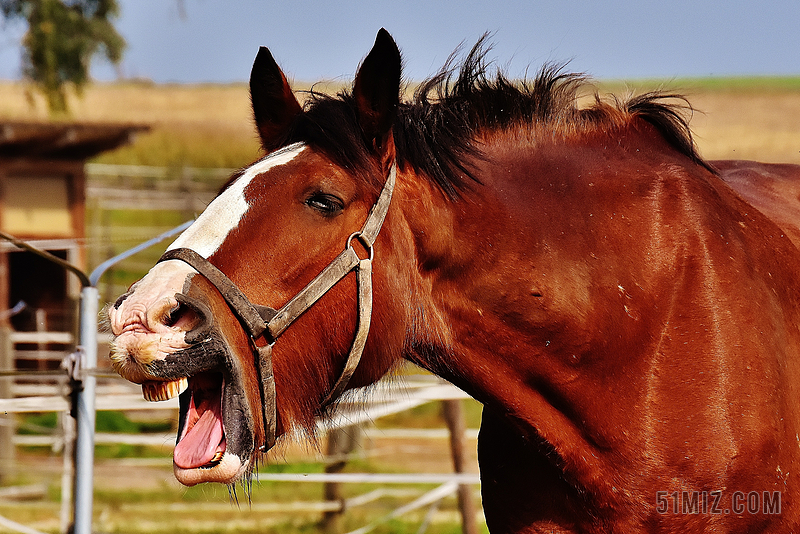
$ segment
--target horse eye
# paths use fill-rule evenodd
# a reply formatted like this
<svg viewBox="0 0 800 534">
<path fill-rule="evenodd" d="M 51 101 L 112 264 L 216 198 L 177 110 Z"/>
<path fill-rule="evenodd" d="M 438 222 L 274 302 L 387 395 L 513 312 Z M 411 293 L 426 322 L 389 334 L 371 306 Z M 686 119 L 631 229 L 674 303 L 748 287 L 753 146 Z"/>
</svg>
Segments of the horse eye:
<svg viewBox="0 0 800 534">
<path fill-rule="evenodd" d="M 336 215 L 344 209 L 344 204 L 342 200 L 335 196 L 324 193 L 315 193 L 305 201 L 306 205 L 314 209 L 327 216 Z"/>
</svg>

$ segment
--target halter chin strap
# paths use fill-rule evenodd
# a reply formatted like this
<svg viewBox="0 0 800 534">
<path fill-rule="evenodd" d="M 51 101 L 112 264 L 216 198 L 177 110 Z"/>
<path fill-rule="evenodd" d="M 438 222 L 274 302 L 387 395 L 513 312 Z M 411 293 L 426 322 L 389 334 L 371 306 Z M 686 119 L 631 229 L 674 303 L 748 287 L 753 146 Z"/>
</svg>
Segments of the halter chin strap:
<svg viewBox="0 0 800 534">
<path fill-rule="evenodd" d="M 244 293 L 219 269 L 198 253 L 188 248 L 177 248 L 166 251 L 158 261 L 179 260 L 190 265 L 216 287 L 248 333 L 253 347 L 255 363 L 260 377 L 265 437 L 264 452 L 274 445 L 276 438 L 276 397 L 271 352 L 272 345 L 290 325 L 328 291 L 352 271 L 356 271 L 358 298 L 358 312 L 356 333 L 344 370 L 321 406 L 327 406 L 342 394 L 359 363 L 370 327 L 372 304 L 372 262 L 374 255 L 373 245 L 381 228 L 390 204 L 396 179 L 396 163 L 393 163 L 386 181 L 378 199 L 371 209 L 361 230 L 352 234 L 348 239 L 344 250 L 316 277 L 278 310 L 252 303 Z M 354 239 L 359 241 L 368 253 L 367 259 L 360 259 L 352 244 Z M 256 342 L 262 338 L 262 344 Z"/>
</svg>

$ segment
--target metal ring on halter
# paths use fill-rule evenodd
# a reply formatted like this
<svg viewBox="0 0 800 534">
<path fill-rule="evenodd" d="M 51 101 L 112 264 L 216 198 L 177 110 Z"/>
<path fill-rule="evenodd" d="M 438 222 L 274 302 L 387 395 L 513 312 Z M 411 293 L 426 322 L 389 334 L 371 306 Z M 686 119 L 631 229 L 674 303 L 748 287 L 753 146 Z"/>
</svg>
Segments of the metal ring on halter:
<svg viewBox="0 0 800 534">
<path fill-rule="evenodd" d="M 351 243 L 353 239 L 357 239 L 368 253 L 369 255 L 368 260 L 372 261 L 374 257 L 374 250 L 373 246 L 369 244 L 364 240 L 363 235 L 361 231 L 356 231 L 351 234 L 348 238 L 346 242 L 346 249 L 353 249 Z"/>
</svg>

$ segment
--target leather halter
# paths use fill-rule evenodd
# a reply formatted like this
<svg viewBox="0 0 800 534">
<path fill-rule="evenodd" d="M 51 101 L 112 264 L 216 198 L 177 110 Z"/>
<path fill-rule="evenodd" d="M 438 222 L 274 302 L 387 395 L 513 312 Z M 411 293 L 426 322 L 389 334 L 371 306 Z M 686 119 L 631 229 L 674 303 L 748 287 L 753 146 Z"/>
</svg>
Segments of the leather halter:
<svg viewBox="0 0 800 534">
<path fill-rule="evenodd" d="M 260 380 L 265 437 L 265 444 L 260 448 L 264 451 L 269 450 L 276 441 L 276 397 L 271 355 L 272 345 L 283 332 L 321 297 L 352 271 L 356 271 L 358 298 L 358 317 L 355 337 L 343 371 L 333 388 L 322 403 L 323 407 L 329 405 L 343 393 L 361 358 L 370 326 L 372 306 L 372 262 L 374 255 L 373 245 L 381 228 L 389 207 L 396 179 L 396 162 L 393 162 L 390 171 L 380 195 L 371 209 L 361 230 L 350 235 L 342 252 L 310 282 L 282 307 L 277 310 L 270 307 L 254 304 L 248 298 L 224 273 L 197 252 L 188 248 L 179 248 L 167 250 L 158 261 L 179 260 L 190 265 L 216 287 L 249 335 Z M 356 238 L 368 252 L 368 258 L 361 259 L 351 244 Z M 263 340 L 260 346 L 257 340 Z"/>
</svg>

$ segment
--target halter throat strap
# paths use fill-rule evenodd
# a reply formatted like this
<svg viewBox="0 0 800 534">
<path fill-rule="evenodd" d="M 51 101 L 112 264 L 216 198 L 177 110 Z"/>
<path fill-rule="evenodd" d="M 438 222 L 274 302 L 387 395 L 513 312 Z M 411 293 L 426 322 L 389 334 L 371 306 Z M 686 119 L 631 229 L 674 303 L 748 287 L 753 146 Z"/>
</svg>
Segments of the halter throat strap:
<svg viewBox="0 0 800 534">
<path fill-rule="evenodd" d="M 276 415 L 274 378 L 272 373 L 271 346 L 289 326 L 327 292 L 352 271 L 356 271 L 358 290 L 358 317 L 355 337 L 342 373 L 323 403 L 323 407 L 329 405 L 343 393 L 360 360 L 369 330 L 372 307 L 372 289 L 371 264 L 374 256 L 373 245 L 381 229 L 390 205 L 396 179 L 396 162 L 393 162 L 379 197 L 371 209 L 362 228 L 349 237 L 343 251 L 310 282 L 278 310 L 253 303 L 223 272 L 194 250 L 187 248 L 168 249 L 158 261 L 179 260 L 188 264 L 215 286 L 249 335 L 254 353 L 255 363 L 260 375 L 266 443 L 262 449 L 267 450 L 274 445 L 276 436 Z M 367 251 L 369 257 L 361 259 L 352 244 L 354 239 L 358 240 Z M 268 343 L 259 345 L 256 341 L 263 338 Z"/>
</svg>

